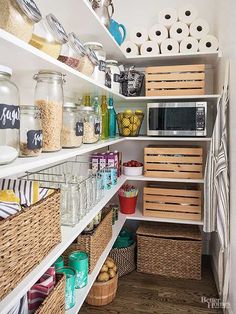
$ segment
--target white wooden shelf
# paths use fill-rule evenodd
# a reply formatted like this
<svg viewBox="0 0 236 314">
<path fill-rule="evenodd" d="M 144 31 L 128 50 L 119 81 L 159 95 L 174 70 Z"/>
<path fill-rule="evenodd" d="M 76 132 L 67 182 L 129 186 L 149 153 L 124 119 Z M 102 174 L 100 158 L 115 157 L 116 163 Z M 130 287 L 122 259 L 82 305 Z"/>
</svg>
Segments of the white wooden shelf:
<svg viewBox="0 0 236 314">
<path fill-rule="evenodd" d="M 7 313 L 14 305 L 31 287 L 56 260 L 79 235 L 84 229 L 87 225 L 97 214 L 109 201 L 117 192 L 127 179 L 123 176 L 118 179 L 117 185 L 111 190 L 106 191 L 104 196 L 100 202 L 74 227 L 70 227 L 62 226 L 62 241 L 45 257 L 41 263 L 37 266 L 20 282 L 13 291 L 6 296 L 0 303 L 0 313 L 3 314 Z"/>
<path fill-rule="evenodd" d="M 142 211 L 142 207 L 143 206 L 139 205 L 136 207 L 136 211 L 135 213 L 131 215 L 127 215 L 126 218 L 128 220 L 146 221 L 155 222 L 162 222 L 173 223 L 177 223 L 193 225 L 203 225 L 203 221 L 184 220 L 180 219 L 161 218 L 143 216 Z"/>
<path fill-rule="evenodd" d="M 162 182 L 167 182 L 190 183 L 197 183 L 204 184 L 204 179 L 187 179 L 169 178 L 164 178 L 148 177 L 143 175 L 141 176 L 126 176 L 127 180 L 130 181 L 145 181 Z"/>
</svg>

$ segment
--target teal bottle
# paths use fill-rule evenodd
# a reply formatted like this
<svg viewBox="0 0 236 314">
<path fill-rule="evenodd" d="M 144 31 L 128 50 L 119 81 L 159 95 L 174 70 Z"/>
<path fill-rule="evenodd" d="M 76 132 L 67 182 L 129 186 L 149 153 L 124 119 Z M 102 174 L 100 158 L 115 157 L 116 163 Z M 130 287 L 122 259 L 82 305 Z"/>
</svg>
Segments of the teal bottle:
<svg viewBox="0 0 236 314">
<path fill-rule="evenodd" d="M 111 138 L 115 138 L 116 136 L 116 113 L 114 108 L 113 99 L 114 98 L 109 98 L 108 110 L 109 116 L 109 137 Z"/>
</svg>

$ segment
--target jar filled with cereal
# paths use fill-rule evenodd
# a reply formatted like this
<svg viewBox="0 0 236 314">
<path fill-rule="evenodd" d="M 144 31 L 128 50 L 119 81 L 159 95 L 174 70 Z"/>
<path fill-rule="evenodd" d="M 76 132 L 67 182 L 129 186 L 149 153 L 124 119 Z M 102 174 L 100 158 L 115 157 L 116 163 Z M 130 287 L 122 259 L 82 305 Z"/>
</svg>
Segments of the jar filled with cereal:
<svg viewBox="0 0 236 314">
<path fill-rule="evenodd" d="M 91 106 L 84 106 L 79 108 L 79 114 L 83 117 L 84 125 L 83 143 L 86 144 L 94 143 L 98 141 L 100 136 L 100 122 L 97 115 Z"/>
</svg>

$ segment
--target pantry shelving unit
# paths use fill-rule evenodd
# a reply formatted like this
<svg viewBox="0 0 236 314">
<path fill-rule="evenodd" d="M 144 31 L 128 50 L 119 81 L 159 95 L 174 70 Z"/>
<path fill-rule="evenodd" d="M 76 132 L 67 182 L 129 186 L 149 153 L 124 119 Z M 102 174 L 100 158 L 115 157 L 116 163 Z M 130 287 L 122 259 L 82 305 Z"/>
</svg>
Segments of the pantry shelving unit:
<svg viewBox="0 0 236 314">
<path fill-rule="evenodd" d="M 13 69 L 15 79 L 20 82 L 20 86 L 29 90 L 33 90 L 32 76 L 40 69 L 49 69 L 59 71 L 66 74 L 66 92 L 74 95 L 80 94 L 103 95 L 112 96 L 115 101 L 129 104 L 144 103 L 155 101 L 207 100 L 216 102 L 220 95 L 216 94 L 184 96 L 148 97 L 144 96 L 136 97 L 125 97 L 118 93 L 114 93 L 108 88 L 97 83 L 93 80 L 33 47 L 5 31 L 0 29 L 0 55 L 3 63 Z M 49 12 L 55 13 L 65 26 L 68 32 L 77 30 L 82 42 L 98 40 L 103 44 L 108 56 L 128 65 L 135 64 L 136 66 L 161 65 L 176 63 L 206 63 L 215 66 L 221 56 L 221 52 L 213 53 L 180 54 L 176 55 L 159 55 L 155 57 L 144 56 L 126 57 L 119 46 L 106 28 L 100 21 L 87 0 L 71 0 L 67 9 L 65 9 L 65 0 L 58 0 L 56 7 L 54 1 L 39 0 L 38 4 L 44 15 Z M 137 181 L 180 182 L 204 184 L 204 179 L 180 179 L 152 178 L 143 176 L 135 177 L 122 176 L 115 187 L 111 191 L 106 191 L 103 198 L 74 228 L 68 227 L 62 227 L 62 242 L 55 247 L 40 264 L 33 269 L 0 303 L 0 314 L 6 314 L 14 305 L 55 261 L 83 230 L 86 226 L 117 192 L 126 181 Z M 129 138 L 117 138 L 96 143 L 84 145 L 77 149 L 63 150 L 53 153 L 45 153 L 38 157 L 18 159 L 6 166 L 0 166 L 0 178 L 18 175 L 26 171 L 33 170 L 63 161 L 71 158 L 126 141 L 133 141 L 188 142 L 210 142 L 211 138 L 175 138 L 169 137 L 157 138 L 144 136 Z M 140 206 L 138 206 L 136 213 L 132 215 L 119 215 L 119 219 L 113 227 L 113 235 L 111 240 L 101 256 L 95 268 L 89 277 L 87 286 L 76 291 L 76 305 L 66 313 L 77 313 L 82 305 L 101 267 L 126 220 L 163 221 L 173 223 L 181 223 L 199 225 L 203 225 L 202 221 L 198 222 L 186 220 L 166 219 L 151 217 L 143 217 Z"/>
</svg>

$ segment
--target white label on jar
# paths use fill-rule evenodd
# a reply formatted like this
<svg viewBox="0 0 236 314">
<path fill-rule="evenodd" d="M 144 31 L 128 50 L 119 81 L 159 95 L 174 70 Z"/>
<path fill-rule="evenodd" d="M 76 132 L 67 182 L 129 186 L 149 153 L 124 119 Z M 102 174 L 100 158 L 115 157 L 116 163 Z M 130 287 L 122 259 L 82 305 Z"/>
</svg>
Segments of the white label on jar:
<svg viewBox="0 0 236 314">
<path fill-rule="evenodd" d="M 119 83 L 120 81 L 120 75 L 118 74 L 114 74 L 113 77 L 113 81 Z"/>
<path fill-rule="evenodd" d="M 84 126 L 83 122 L 77 122 L 76 125 L 76 136 L 83 136 L 84 132 Z"/>
<path fill-rule="evenodd" d="M 105 85 L 106 87 L 111 88 L 111 76 L 109 72 L 106 72 L 105 77 Z"/>
<path fill-rule="evenodd" d="M 19 129 L 20 127 L 20 108 L 19 106 L 3 104 L 0 104 L 0 129 Z"/>
<path fill-rule="evenodd" d="M 27 148 L 31 150 L 36 149 L 41 149 L 42 147 L 43 141 L 43 137 L 42 130 L 29 130 L 27 133 Z"/>
<path fill-rule="evenodd" d="M 99 60 L 99 71 L 106 72 L 106 62 L 102 60 Z"/>
</svg>

